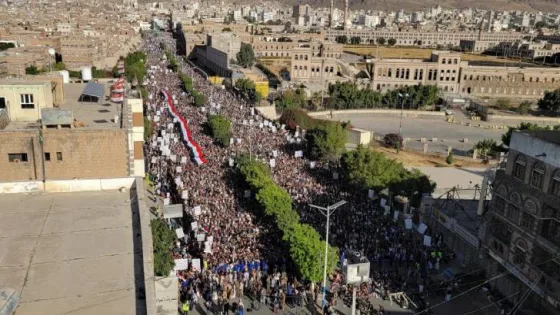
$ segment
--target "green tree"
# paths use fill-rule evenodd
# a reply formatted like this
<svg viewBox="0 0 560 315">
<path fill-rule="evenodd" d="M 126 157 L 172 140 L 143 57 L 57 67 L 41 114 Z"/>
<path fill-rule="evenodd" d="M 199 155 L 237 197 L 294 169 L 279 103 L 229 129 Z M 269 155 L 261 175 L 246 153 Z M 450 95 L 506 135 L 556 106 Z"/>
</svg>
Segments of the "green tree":
<svg viewBox="0 0 560 315">
<path fill-rule="evenodd" d="M 498 146 L 495 140 L 493 139 L 485 139 L 480 141 L 475 144 L 474 148 L 478 150 L 479 153 L 483 156 L 487 156 L 497 150 Z"/>
<path fill-rule="evenodd" d="M 222 115 L 213 115 L 209 117 L 208 124 L 210 131 L 211 135 L 217 143 L 223 146 L 229 146 L 232 135 L 231 127 L 231 123 L 228 118 Z"/>
<path fill-rule="evenodd" d="M 222 32 L 232 32 L 232 29 L 230 27 L 226 27 L 222 29 Z"/>
<path fill-rule="evenodd" d="M 386 41 L 387 40 L 383 37 L 378 37 L 376 41 L 377 43 L 377 44 L 381 45 L 385 45 Z"/>
<path fill-rule="evenodd" d="M 299 88 L 295 90 L 290 89 L 284 91 L 280 97 L 275 100 L 275 105 L 277 108 L 284 109 L 301 108 L 305 106 L 306 102 L 306 98 L 305 93 L 303 89 Z"/>
<path fill-rule="evenodd" d="M 341 36 L 337 36 L 335 39 L 336 42 L 342 44 L 347 44 L 348 42 L 348 37 L 345 35 L 339 35 Z"/>
<path fill-rule="evenodd" d="M 319 124 L 314 128 L 307 131 L 306 138 L 309 152 L 312 158 L 317 159 L 333 161 L 338 160 L 340 156 L 345 150 L 345 145 L 347 141 L 346 129 L 338 122 L 326 122 L 326 121 Z"/>
<path fill-rule="evenodd" d="M 62 62 L 58 62 L 54 65 L 53 70 L 58 71 L 66 70 L 66 67 L 64 63 Z"/>
<path fill-rule="evenodd" d="M 314 128 L 318 124 L 318 120 L 315 119 L 308 115 L 304 110 L 297 108 L 288 108 L 283 110 L 282 114 L 279 120 L 281 124 L 284 124 L 287 128 L 291 130 L 295 130 L 297 126 L 307 130 Z"/>
<path fill-rule="evenodd" d="M 124 59 L 125 63 L 125 76 L 127 81 L 131 82 L 136 78 L 139 82 L 143 82 L 146 74 L 145 62 L 147 57 L 145 53 L 140 51 L 136 51 L 128 54 Z"/>
<path fill-rule="evenodd" d="M 29 75 L 36 75 L 40 73 L 40 72 L 36 66 L 34 65 L 32 65 L 25 68 L 25 73 Z"/>
<path fill-rule="evenodd" d="M 513 131 L 535 131 L 548 130 L 552 129 L 547 126 L 541 126 L 534 123 L 527 122 L 523 122 L 518 125 L 519 126 L 513 127 L 509 127 L 507 132 L 502 135 L 502 149 L 506 149 L 507 151 L 506 147 L 509 147 Z"/>
<path fill-rule="evenodd" d="M 354 37 L 351 37 L 350 41 L 352 45 L 357 45 L 361 44 L 361 37 L 357 36 L 352 36 Z"/>
<path fill-rule="evenodd" d="M 452 152 L 449 152 L 449 153 L 446 159 L 446 163 L 449 165 L 453 164 L 454 157 Z"/>
<path fill-rule="evenodd" d="M 336 109 L 348 109 L 371 108 L 381 107 L 383 98 L 381 94 L 368 88 L 364 89 L 360 89 L 354 82 L 337 82 L 334 84 L 329 84 L 329 94 L 328 107 Z"/>
<path fill-rule="evenodd" d="M 531 108 L 532 104 L 532 102 L 530 101 L 523 101 L 519 104 L 518 109 L 519 114 L 524 115 L 528 114 Z"/>
<path fill-rule="evenodd" d="M 538 106 L 540 109 L 557 113 L 560 111 L 560 88 L 553 91 L 546 91 L 543 98 L 538 101 Z"/>
<path fill-rule="evenodd" d="M 499 98 L 498 100 L 497 98 L 495 105 L 498 109 L 505 110 L 509 108 L 511 104 L 511 101 L 507 98 Z"/>
<path fill-rule="evenodd" d="M 154 259 L 154 271 L 157 276 L 168 276 L 173 269 L 175 265 L 171 252 L 176 236 L 174 232 L 167 225 L 163 219 L 155 219 L 151 221 L 151 228 L 153 241 Z"/>
<path fill-rule="evenodd" d="M 194 102 L 194 105 L 197 107 L 201 107 L 205 105 L 206 101 L 206 97 L 202 94 L 197 91 L 193 91 L 192 94 Z"/>
<path fill-rule="evenodd" d="M 249 68 L 252 67 L 255 62 L 255 57 L 252 45 L 250 44 L 242 43 L 241 46 L 240 50 L 236 55 L 238 63 L 245 68 Z"/>
<path fill-rule="evenodd" d="M 389 38 L 388 43 L 389 46 L 394 46 L 396 43 L 397 42 L 396 39 L 392 38 Z"/>
<path fill-rule="evenodd" d="M 152 134 L 152 122 L 146 117 L 144 117 L 144 137 L 145 141 L 147 141 L 151 138 Z"/>
<path fill-rule="evenodd" d="M 361 189 L 373 189 L 378 192 L 386 188 L 400 179 L 404 170 L 403 166 L 399 163 L 393 160 L 388 159 L 382 153 L 373 151 L 368 148 L 361 146 L 354 150 L 344 153 L 341 159 L 341 165 L 343 173 L 349 184 Z"/>
<path fill-rule="evenodd" d="M 0 43 L 0 51 L 2 51 L 6 50 L 10 48 L 15 48 L 15 44 L 13 43 Z"/>
</svg>

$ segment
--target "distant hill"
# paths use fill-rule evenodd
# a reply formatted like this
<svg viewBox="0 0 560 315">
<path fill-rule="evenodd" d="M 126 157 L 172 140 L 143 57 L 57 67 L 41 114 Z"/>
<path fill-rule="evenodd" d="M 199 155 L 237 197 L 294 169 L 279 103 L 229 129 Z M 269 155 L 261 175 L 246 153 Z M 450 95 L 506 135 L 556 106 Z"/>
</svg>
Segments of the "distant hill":
<svg viewBox="0 0 560 315">
<path fill-rule="evenodd" d="M 486 9 L 516 11 L 516 10 L 525 11 L 560 12 L 560 0 L 516 0 L 512 1 L 508 0 L 412 0 L 349 0 L 351 9 L 365 9 L 389 11 L 394 11 L 402 9 L 409 11 L 418 10 L 429 7 L 440 5 L 444 8 L 470 8 Z M 309 4 L 313 6 L 330 6 L 330 0 L 279 0 L 277 1 L 292 5 L 300 3 L 303 4 Z M 344 0 L 335 0 L 335 6 L 342 9 L 344 5 Z"/>
</svg>

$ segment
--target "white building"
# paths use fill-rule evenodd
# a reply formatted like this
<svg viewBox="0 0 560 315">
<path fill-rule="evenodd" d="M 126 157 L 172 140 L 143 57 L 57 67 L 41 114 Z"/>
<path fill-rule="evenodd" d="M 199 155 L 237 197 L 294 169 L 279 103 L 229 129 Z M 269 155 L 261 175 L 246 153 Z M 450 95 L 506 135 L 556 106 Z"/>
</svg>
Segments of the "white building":
<svg viewBox="0 0 560 315">
<path fill-rule="evenodd" d="M 358 24 L 363 25 L 366 27 L 374 27 L 380 24 L 380 21 L 379 16 L 371 15 L 360 15 L 358 20 Z"/>
<path fill-rule="evenodd" d="M 243 15 L 241 10 L 234 10 L 233 13 L 233 18 L 235 21 L 239 21 L 243 19 Z"/>
<path fill-rule="evenodd" d="M 262 19 L 265 23 L 273 19 L 274 16 L 272 12 L 264 11 L 262 15 Z"/>
<path fill-rule="evenodd" d="M 423 12 L 419 11 L 417 12 L 413 12 L 411 18 L 411 22 L 413 23 L 417 23 L 423 21 Z"/>
</svg>

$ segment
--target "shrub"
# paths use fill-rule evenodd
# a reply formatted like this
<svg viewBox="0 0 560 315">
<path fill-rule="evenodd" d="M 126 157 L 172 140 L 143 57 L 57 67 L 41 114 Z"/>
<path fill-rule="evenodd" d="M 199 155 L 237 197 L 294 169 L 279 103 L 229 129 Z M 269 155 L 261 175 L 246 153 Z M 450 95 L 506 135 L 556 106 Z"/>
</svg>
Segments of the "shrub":
<svg viewBox="0 0 560 315">
<path fill-rule="evenodd" d="M 401 149 L 403 144 L 403 139 L 401 135 L 393 133 L 391 133 L 386 135 L 385 135 L 383 139 L 385 145 L 389 147 L 397 149 Z"/>
<path fill-rule="evenodd" d="M 204 95 L 196 91 L 193 91 L 192 93 L 194 100 L 194 105 L 198 107 L 201 107 L 205 105 L 206 99 Z"/>
<path fill-rule="evenodd" d="M 295 130 L 297 125 L 298 126 L 304 129 L 309 129 L 313 128 L 319 124 L 317 120 L 309 116 L 304 110 L 298 109 L 292 109 L 288 109 L 284 110 L 280 118 L 280 122 L 286 125 L 286 129 L 287 128 L 291 130 Z"/>
<path fill-rule="evenodd" d="M 209 117 L 208 124 L 209 128 L 212 136 L 216 142 L 223 146 L 228 146 L 230 142 L 232 136 L 231 127 L 231 123 L 225 116 L 219 115 L 214 115 Z"/>
<path fill-rule="evenodd" d="M 453 164 L 454 157 L 452 152 L 449 152 L 449 153 L 446 159 L 446 163 L 449 165 Z"/>
<path fill-rule="evenodd" d="M 175 265 L 171 252 L 176 236 L 174 232 L 167 226 L 166 222 L 161 219 L 155 219 L 151 221 L 151 228 L 153 239 L 154 261 L 154 271 L 157 276 L 168 276 Z"/>
</svg>

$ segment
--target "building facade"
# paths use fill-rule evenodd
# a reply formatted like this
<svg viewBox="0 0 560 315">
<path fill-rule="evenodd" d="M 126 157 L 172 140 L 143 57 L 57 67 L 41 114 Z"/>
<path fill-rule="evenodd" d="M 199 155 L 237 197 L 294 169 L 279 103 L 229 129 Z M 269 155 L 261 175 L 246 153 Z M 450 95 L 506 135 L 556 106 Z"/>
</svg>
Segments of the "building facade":
<svg viewBox="0 0 560 315">
<path fill-rule="evenodd" d="M 450 92 L 481 97 L 506 97 L 518 99 L 537 99 L 542 97 L 545 92 L 560 88 L 560 69 L 554 68 L 526 67 L 507 67 L 473 66 L 461 60 L 461 54 L 447 51 L 433 51 L 429 61 L 414 59 L 383 59 L 373 61 L 373 76 L 372 85 L 375 90 L 382 91 L 419 84 L 430 84 L 439 86 L 445 92 Z"/>
<path fill-rule="evenodd" d="M 318 81 L 331 79 L 337 76 L 338 69 L 338 65 L 333 58 L 320 57 L 315 55 L 313 49 L 310 47 L 299 47 L 293 49 L 291 63 L 292 70 L 290 71 L 292 80 L 301 81 Z"/>
<path fill-rule="evenodd" d="M 483 241 L 488 251 L 488 257 L 495 266 L 487 271 L 491 274 L 499 274 L 504 267 L 514 277 L 503 277 L 495 284 L 504 296 L 509 296 L 517 291 L 524 292 L 529 288 L 534 291 L 529 302 L 530 308 L 548 314 L 557 314 L 560 310 L 560 241 L 560 131 L 543 131 L 533 132 L 517 131 L 512 134 L 509 153 L 505 170 L 499 170 L 493 183 L 493 196 L 490 208 L 484 219 L 486 231 Z"/>
</svg>

